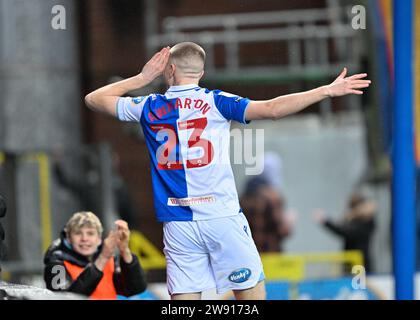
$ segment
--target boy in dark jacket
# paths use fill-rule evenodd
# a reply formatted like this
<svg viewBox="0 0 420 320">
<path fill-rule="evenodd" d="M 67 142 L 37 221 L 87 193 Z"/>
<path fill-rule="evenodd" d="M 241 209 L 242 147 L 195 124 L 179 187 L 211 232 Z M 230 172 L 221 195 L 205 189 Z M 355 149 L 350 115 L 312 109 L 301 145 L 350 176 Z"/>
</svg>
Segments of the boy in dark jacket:
<svg viewBox="0 0 420 320">
<path fill-rule="evenodd" d="M 67 291 L 88 296 L 93 299 L 116 299 L 117 295 L 130 296 L 143 292 L 146 288 L 146 282 L 144 273 L 136 256 L 131 253 L 128 247 L 129 235 L 130 234 L 127 223 L 121 219 L 115 222 L 116 230 L 112 230 L 102 243 L 101 235 L 103 230 L 101 223 L 97 216 L 90 212 L 78 212 L 73 215 L 67 223 L 59 239 L 55 240 L 46 252 L 44 259 L 44 278 L 47 288 L 54 291 Z M 120 254 L 114 256 L 116 249 Z"/>
</svg>

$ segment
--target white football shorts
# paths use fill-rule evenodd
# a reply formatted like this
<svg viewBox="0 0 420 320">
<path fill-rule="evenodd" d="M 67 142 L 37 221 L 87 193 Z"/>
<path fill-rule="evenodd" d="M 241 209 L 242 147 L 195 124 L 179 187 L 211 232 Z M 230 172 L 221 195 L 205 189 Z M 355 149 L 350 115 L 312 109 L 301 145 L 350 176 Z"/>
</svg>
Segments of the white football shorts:
<svg viewBox="0 0 420 320">
<path fill-rule="evenodd" d="M 178 221 L 164 222 L 164 249 L 167 265 L 167 284 L 169 295 L 176 294 L 202 292 L 216 287 L 218 295 L 230 290 L 240 290 L 252 288 L 260 281 L 264 280 L 263 268 L 260 257 L 252 237 L 250 227 L 244 215 L 241 211 L 237 215 L 208 220 L 190 221 Z"/>
</svg>

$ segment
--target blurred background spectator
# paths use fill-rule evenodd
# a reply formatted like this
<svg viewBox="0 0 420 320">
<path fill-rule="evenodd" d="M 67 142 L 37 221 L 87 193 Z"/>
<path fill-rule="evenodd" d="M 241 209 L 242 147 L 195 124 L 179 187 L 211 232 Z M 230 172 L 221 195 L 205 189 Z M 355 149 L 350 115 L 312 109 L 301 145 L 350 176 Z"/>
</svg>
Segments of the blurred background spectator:
<svg viewBox="0 0 420 320">
<path fill-rule="evenodd" d="M 360 250 L 363 256 L 365 269 L 369 273 L 373 271 L 373 264 L 370 253 L 370 249 L 372 237 L 375 227 L 375 215 L 377 210 L 377 206 L 375 202 L 371 200 L 367 200 L 364 196 L 359 193 L 354 193 L 349 200 L 345 213 L 340 221 L 334 221 L 327 217 L 324 210 L 320 209 L 314 211 L 313 216 L 314 220 L 331 232 L 341 238 L 343 242 L 343 250 Z M 349 274 L 351 273 L 351 268 L 349 266 L 345 266 L 345 272 Z"/>
<path fill-rule="evenodd" d="M 287 237 L 291 234 L 295 218 L 285 211 L 286 206 L 286 202 L 282 193 L 282 166 L 281 159 L 275 152 L 268 152 L 263 155 L 264 166 L 263 171 L 260 175 L 250 177 L 246 184 L 244 193 L 241 197 L 241 206 L 249 222 L 252 234 L 259 252 L 283 252 L 283 243 Z"/>
</svg>

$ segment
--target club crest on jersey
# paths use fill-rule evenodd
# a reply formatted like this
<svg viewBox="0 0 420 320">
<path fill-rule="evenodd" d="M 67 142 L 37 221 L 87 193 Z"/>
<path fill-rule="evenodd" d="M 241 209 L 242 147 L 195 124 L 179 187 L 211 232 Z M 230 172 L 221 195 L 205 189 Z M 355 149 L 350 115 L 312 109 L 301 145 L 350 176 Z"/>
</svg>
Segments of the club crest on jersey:
<svg viewBox="0 0 420 320">
<path fill-rule="evenodd" d="M 236 270 L 231 273 L 228 278 L 229 278 L 230 281 L 236 283 L 242 283 L 246 281 L 250 278 L 251 274 L 251 270 L 247 268 L 242 268 L 237 270 Z"/>
</svg>

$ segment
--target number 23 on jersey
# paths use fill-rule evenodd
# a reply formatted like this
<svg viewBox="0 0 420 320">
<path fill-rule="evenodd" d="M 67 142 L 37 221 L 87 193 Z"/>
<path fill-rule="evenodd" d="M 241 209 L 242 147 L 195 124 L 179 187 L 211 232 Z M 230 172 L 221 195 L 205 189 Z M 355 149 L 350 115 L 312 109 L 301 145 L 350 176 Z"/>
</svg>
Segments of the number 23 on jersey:
<svg viewBox="0 0 420 320">
<path fill-rule="evenodd" d="M 207 166 L 213 160 L 214 154 L 214 149 L 212 143 L 208 140 L 201 137 L 207 125 L 207 118 L 204 117 L 195 119 L 178 122 L 178 132 L 185 130 L 192 130 L 192 132 L 188 139 L 187 148 L 190 150 L 194 148 L 199 148 L 201 151 L 201 156 L 193 157 L 186 159 L 186 167 L 189 169 Z M 165 142 L 156 150 L 156 155 L 159 170 L 173 170 L 184 169 L 182 158 L 176 156 L 176 148 L 179 144 L 179 140 L 176 129 L 172 124 L 157 124 L 155 125 L 150 125 L 151 130 L 157 132 L 156 136 L 156 140 Z"/>
</svg>

